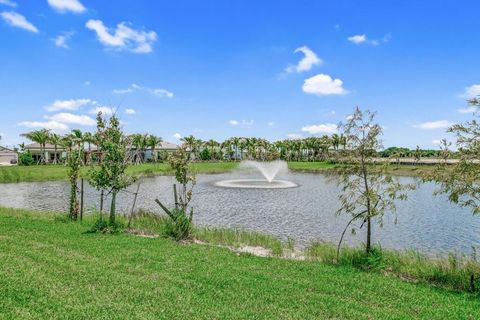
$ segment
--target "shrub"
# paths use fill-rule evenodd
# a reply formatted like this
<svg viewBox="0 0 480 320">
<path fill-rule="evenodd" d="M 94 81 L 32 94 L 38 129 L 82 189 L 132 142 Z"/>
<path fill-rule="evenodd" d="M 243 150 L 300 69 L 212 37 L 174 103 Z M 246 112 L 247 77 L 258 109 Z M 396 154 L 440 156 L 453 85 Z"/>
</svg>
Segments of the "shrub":
<svg viewBox="0 0 480 320">
<path fill-rule="evenodd" d="M 165 221 L 165 235 L 174 239 L 177 241 L 182 240 L 190 239 L 192 232 L 192 223 L 188 215 L 181 209 L 174 209 L 169 216 L 170 218 Z"/>
</svg>

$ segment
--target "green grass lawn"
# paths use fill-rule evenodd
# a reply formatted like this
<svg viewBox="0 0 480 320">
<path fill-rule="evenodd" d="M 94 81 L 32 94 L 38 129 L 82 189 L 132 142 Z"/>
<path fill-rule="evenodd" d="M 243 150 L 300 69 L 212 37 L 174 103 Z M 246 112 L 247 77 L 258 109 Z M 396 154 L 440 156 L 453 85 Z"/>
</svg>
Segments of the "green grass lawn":
<svg viewBox="0 0 480 320">
<path fill-rule="evenodd" d="M 43 216 L 11 209 L 0 209 L 0 319 L 111 319 L 342 319 L 475 319 L 479 317 L 480 297 L 464 293 L 456 293 L 419 284 L 408 283 L 396 278 L 373 273 L 362 272 L 350 267 L 333 266 L 315 262 L 292 261 L 275 258 L 262 258 L 244 254 L 239 255 L 226 249 L 192 244 L 179 244 L 167 239 L 150 239 L 125 234 L 111 235 L 89 234 L 84 233 L 90 226 L 86 223 L 71 223 L 48 214 Z"/>
<path fill-rule="evenodd" d="M 68 169 L 65 165 L 54 165 L 36 166 L 0 166 L 0 183 L 21 182 L 46 181 L 66 180 Z M 147 164 L 135 165 L 130 166 L 127 170 L 128 173 L 140 176 L 164 175 L 172 173 L 170 166 L 166 163 L 145 163 Z M 197 173 L 219 173 L 232 170 L 238 166 L 238 163 L 232 162 L 220 162 L 216 163 L 212 162 L 201 162 L 192 164 L 193 171 Z M 89 168 L 81 168 L 81 176 L 86 176 Z"/>
</svg>

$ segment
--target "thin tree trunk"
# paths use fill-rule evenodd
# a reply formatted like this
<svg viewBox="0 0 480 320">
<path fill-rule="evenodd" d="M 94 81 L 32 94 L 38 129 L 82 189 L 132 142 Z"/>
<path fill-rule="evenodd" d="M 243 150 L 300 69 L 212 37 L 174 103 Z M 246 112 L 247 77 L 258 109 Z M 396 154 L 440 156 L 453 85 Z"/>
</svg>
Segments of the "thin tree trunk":
<svg viewBox="0 0 480 320">
<path fill-rule="evenodd" d="M 115 218 L 116 204 L 116 199 L 117 191 L 112 191 L 112 195 L 110 211 L 109 222 L 112 226 L 115 222 Z"/>
</svg>

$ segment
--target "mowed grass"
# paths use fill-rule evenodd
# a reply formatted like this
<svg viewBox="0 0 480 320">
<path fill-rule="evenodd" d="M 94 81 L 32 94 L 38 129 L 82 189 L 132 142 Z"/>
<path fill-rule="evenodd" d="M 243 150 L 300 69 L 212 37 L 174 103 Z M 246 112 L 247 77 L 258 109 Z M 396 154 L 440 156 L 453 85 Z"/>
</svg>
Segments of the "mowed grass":
<svg viewBox="0 0 480 320">
<path fill-rule="evenodd" d="M 0 209 L 0 315 L 1 319 L 44 319 L 49 318 L 92 319 L 328 319 L 475 319 L 479 317 L 480 299 L 476 296 L 464 293 L 455 293 L 418 284 L 407 283 L 396 278 L 358 271 L 350 267 L 329 265 L 316 262 L 293 261 L 276 258 L 262 258 L 244 254 L 239 255 L 223 248 L 190 244 L 179 244 L 167 239 L 151 239 L 124 234 L 112 235 L 90 234 L 84 233 L 91 226 L 86 223 L 72 223 L 51 215 L 37 215 L 22 210 Z"/>
<path fill-rule="evenodd" d="M 41 181 L 46 181 L 67 180 L 68 167 L 61 165 L 35 165 L 33 166 L 0 166 L 0 183 L 28 182 Z M 132 165 L 127 169 L 127 173 L 140 176 L 167 175 L 173 173 L 168 163 L 144 163 L 146 164 Z M 229 171 L 235 169 L 239 163 L 231 162 L 200 162 L 192 164 L 192 171 L 198 173 L 220 173 Z M 81 170 L 81 176 L 86 177 L 88 174 L 89 167 L 83 167 Z"/>
</svg>

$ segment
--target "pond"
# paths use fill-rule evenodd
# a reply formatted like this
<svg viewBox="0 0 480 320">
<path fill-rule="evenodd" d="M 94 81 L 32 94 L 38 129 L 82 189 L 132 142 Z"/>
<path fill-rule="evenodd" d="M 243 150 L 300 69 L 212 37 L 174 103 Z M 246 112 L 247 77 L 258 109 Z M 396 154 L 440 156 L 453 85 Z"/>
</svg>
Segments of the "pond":
<svg viewBox="0 0 480 320">
<path fill-rule="evenodd" d="M 337 216 L 339 188 L 335 182 L 321 174 L 293 173 L 281 174 L 278 178 L 294 182 L 299 187 L 284 189 L 247 189 L 223 188 L 215 185 L 217 181 L 235 178 L 245 178 L 245 174 L 228 173 L 212 175 L 198 175 L 194 195 L 195 223 L 202 226 L 210 226 L 239 228 L 271 234 L 285 240 L 289 238 L 294 239 L 297 246 L 305 246 L 316 240 L 337 243 L 345 225 L 348 220 L 348 216 Z M 408 200 L 398 203 L 396 225 L 394 214 L 387 214 L 382 228 L 375 223 L 373 231 L 374 243 L 380 242 L 384 248 L 401 249 L 415 249 L 424 253 L 436 255 L 451 252 L 472 253 L 472 247 L 480 248 L 480 216 L 475 216 L 467 209 L 450 204 L 444 196 L 433 196 L 436 186 L 432 183 L 419 183 L 417 189 L 410 192 Z M 63 182 L 51 182 L 0 184 L 0 206 L 41 210 L 68 210 L 69 183 Z M 161 214 L 160 208 L 153 202 L 157 197 L 166 204 L 173 205 L 173 195 L 172 186 L 174 178 L 168 175 L 142 179 L 137 203 L 137 207 Z M 129 212 L 132 205 L 136 184 L 118 196 L 118 209 L 125 213 Z M 90 212 L 97 208 L 99 201 L 99 192 L 86 186 L 85 199 L 85 208 Z M 349 245 L 358 245 L 365 241 L 365 233 L 363 229 L 355 235 L 348 233 L 345 241 Z M 414 178 L 402 177 L 403 182 L 416 182 Z M 256 178 L 262 177 L 250 172 L 247 177 Z M 106 203 L 107 210 L 109 202 L 107 198 Z"/>
</svg>

